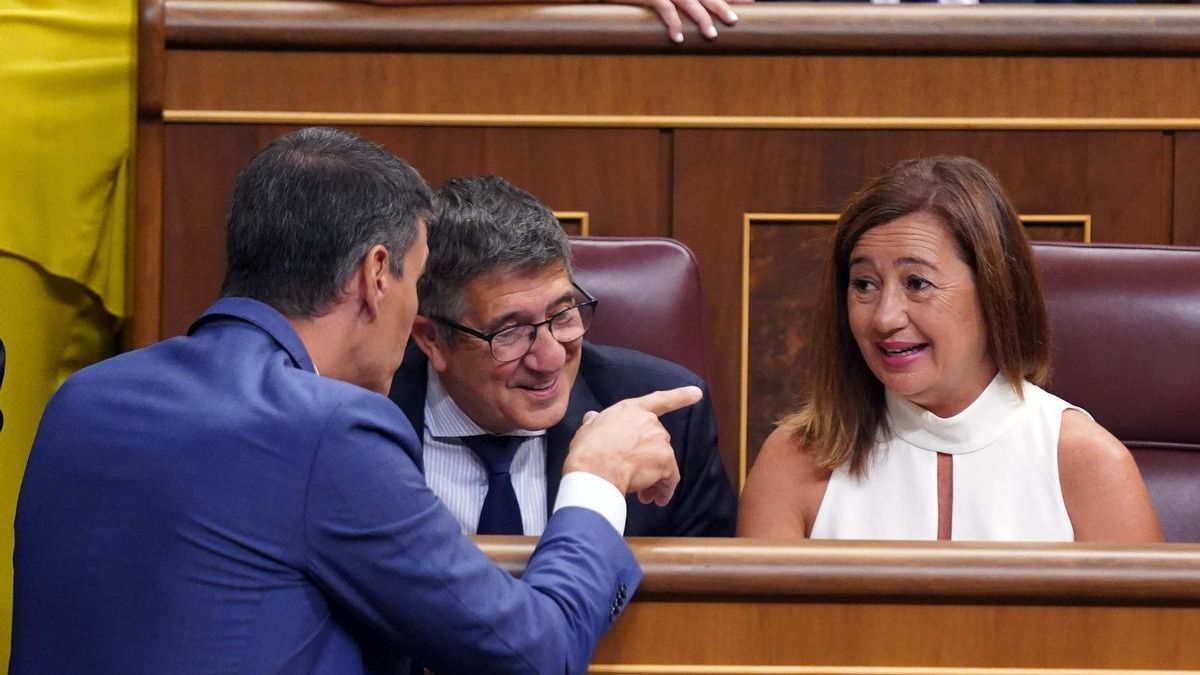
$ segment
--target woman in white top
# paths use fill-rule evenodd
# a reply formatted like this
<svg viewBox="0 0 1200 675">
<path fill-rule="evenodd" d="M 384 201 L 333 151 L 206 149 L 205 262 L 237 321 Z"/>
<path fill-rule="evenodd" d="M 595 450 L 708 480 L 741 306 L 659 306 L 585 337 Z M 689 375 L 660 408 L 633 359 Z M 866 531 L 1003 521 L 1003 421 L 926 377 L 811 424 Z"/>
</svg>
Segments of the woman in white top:
<svg viewBox="0 0 1200 675">
<path fill-rule="evenodd" d="M 935 157 L 898 163 L 851 198 L 837 225 L 816 318 L 808 401 L 776 429 L 763 446 L 743 491 L 738 535 L 783 538 L 926 539 L 1037 541 L 1162 541 L 1155 512 L 1129 450 L 1085 413 L 1040 388 L 1049 370 L 1048 322 L 1032 251 L 1018 217 L 997 181 L 982 165 L 968 158 Z"/>
</svg>

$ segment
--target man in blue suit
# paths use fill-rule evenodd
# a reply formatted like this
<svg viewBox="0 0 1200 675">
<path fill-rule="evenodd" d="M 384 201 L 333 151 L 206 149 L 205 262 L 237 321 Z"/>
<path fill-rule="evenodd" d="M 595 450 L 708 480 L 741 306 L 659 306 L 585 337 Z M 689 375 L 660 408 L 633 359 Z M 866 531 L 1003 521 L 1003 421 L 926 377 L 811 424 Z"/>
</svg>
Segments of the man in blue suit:
<svg viewBox="0 0 1200 675">
<path fill-rule="evenodd" d="M 599 303 L 573 282 L 569 241 L 552 212 L 534 197 L 496 176 L 453 178 L 438 191 L 438 211 L 430 223 L 430 253 L 427 272 L 418 285 L 420 308 L 412 336 L 419 349 L 411 348 L 393 382 L 391 395 L 422 436 L 426 480 L 457 518 L 465 533 L 540 535 L 558 490 L 569 444 L 588 411 L 655 390 L 688 385 L 703 387 L 703 381 L 681 366 L 632 350 L 586 343 L 582 340 Z M 737 500 L 718 453 L 714 417 L 707 401 L 661 418 L 671 438 L 682 477 L 673 501 L 664 507 L 628 499 L 627 536 L 734 536 Z M 484 433 L 512 438 L 506 470 L 498 476 L 472 439 Z M 500 524 L 491 515 L 498 490 L 508 493 L 510 517 Z"/>
<path fill-rule="evenodd" d="M 432 195 L 416 171 L 383 149 L 344 132 L 308 128 L 274 141 L 239 175 L 229 211 L 226 276 L 221 297 L 183 336 L 88 367 L 68 380 L 47 407 L 23 482 L 16 521 L 12 673 L 254 673 L 400 673 L 407 655 L 440 673 L 583 673 L 596 641 L 617 617 L 640 579 L 640 570 L 621 536 L 627 490 L 665 503 L 679 480 L 672 451 L 657 416 L 699 400 L 699 389 L 686 388 L 628 400 L 591 416 L 571 443 L 555 510 L 520 581 L 491 564 L 462 532 L 421 476 L 419 438 L 386 394 L 403 352 L 417 306 L 416 285 L 427 256 L 425 226 Z"/>
</svg>

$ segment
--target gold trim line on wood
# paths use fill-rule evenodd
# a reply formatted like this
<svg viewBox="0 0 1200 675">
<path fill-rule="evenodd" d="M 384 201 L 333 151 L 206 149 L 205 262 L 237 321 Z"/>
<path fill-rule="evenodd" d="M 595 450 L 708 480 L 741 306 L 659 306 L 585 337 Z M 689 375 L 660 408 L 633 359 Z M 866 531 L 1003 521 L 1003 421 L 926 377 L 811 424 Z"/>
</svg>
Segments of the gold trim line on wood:
<svg viewBox="0 0 1200 675">
<path fill-rule="evenodd" d="M 748 414 L 748 339 L 749 303 L 749 264 L 750 230 L 752 223 L 752 214 L 744 213 L 743 218 L 741 266 L 742 271 L 741 296 L 742 309 L 740 320 L 739 359 L 739 398 L 738 489 L 739 495 L 744 487 L 748 471 L 747 436 Z"/>
<path fill-rule="evenodd" d="M 701 128 L 794 129 L 892 129 L 1013 130 L 1200 130 L 1200 118 L 1067 118 L 1045 117 L 914 117 L 840 116 L 601 115 L 570 114 L 552 115 L 517 114 L 455 114 L 262 111 L 168 109 L 163 111 L 164 122 L 188 123 L 410 126 L 562 127 Z"/>
<path fill-rule="evenodd" d="M 590 212 L 586 211 L 552 211 L 553 216 L 560 221 L 566 220 L 571 221 L 578 221 L 580 225 L 580 232 L 579 236 L 589 236 L 590 232 Z"/>
<path fill-rule="evenodd" d="M 1083 243 L 1091 243 L 1092 239 L 1092 216 L 1089 214 L 1019 214 L 1019 218 L 1024 225 L 1035 224 L 1082 223 L 1084 232 L 1083 237 Z"/>
<path fill-rule="evenodd" d="M 1096 668 L 965 668 L 915 667 L 875 665 L 689 665 L 673 664 L 623 664 L 617 665 L 593 664 L 587 671 L 598 675 L 1177 675 L 1187 671 L 1175 670 L 1144 670 Z"/>
<path fill-rule="evenodd" d="M 790 223 L 817 223 L 826 222 L 835 223 L 840 217 L 841 213 L 775 213 L 756 212 L 744 214 L 744 223 L 750 225 L 757 221 L 783 222 Z"/>
</svg>

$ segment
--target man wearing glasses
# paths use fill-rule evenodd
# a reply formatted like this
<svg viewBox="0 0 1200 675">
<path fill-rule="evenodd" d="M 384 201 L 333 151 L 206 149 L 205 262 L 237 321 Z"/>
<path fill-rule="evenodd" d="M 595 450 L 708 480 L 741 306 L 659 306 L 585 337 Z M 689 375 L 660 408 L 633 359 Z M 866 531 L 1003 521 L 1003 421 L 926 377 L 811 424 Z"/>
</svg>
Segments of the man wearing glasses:
<svg viewBox="0 0 1200 675">
<path fill-rule="evenodd" d="M 25 472 L 15 522 L 11 675 L 262 673 L 345 675 L 410 672 L 409 658 L 439 673 L 585 673 L 596 641 L 619 618 L 642 574 L 623 538 L 626 491 L 666 504 L 678 480 L 675 456 L 657 416 L 697 402 L 702 392 L 692 386 L 621 402 L 596 414 L 573 438 L 555 511 L 520 580 L 488 561 L 427 486 L 421 470 L 420 436 L 386 395 L 401 359 L 418 306 L 417 280 L 424 267 L 432 192 L 413 168 L 383 148 L 344 131 L 315 128 L 290 133 L 262 150 L 237 177 L 227 219 L 226 274 L 221 297 L 182 335 L 83 369 L 63 383 L 47 408 Z"/>
<path fill-rule="evenodd" d="M 585 343 L 583 339 L 600 302 L 572 281 L 569 241 L 551 211 L 532 196 L 497 177 L 454 178 L 439 189 L 437 214 L 429 222 L 430 251 L 426 273 L 418 284 L 420 307 L 412 332 L 417 349 L 411 347 L 393 381 L 390 397 L 402 408 L 422 437 L 425 479 L 469 534 L 541 534 L 557 492 L 570 439 L 584 422 L 586 413 L 653 390 L 704 383 L 681 366 L 631 350 Z M 682 479 L 671 502 L 663 508 L 629 497 L 625 534 L 632 536 L 733 536 L 737 501 L 717 452 L 714 418 L 707 397 L 699 404 L 661 417 L 674 448 Z"/>
</svg>

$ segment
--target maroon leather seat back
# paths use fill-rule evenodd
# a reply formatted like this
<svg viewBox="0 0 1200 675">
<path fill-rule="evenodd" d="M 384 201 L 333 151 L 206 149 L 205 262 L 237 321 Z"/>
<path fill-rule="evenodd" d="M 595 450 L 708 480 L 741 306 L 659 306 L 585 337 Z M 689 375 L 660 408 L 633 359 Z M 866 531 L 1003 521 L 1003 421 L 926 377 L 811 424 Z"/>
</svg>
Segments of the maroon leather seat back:
<svg viewBox="0 0 1200 675">
<path fill-rule="evenodd" d="M 702 295 L 698 267 L 691 250 L 675 240 L 662 238 L 576 237 L 571 239 L 576 281 L 601 301 L 586 339 L 592 342 L 635 349 L 683 365 L 701 377 L 707 376 L 707 354 Z"/>
<path fill-rule="evenodd" d="M 1033 246 L 1041 271 L 1052 331 L 1053 358 L 1049 390 L 1089 412 L 1132 451 L 1146 481 L 1168 540 L 1200 542 L 1200 249 L 1145 246 L 1038 243 Z"/>
</svg>

